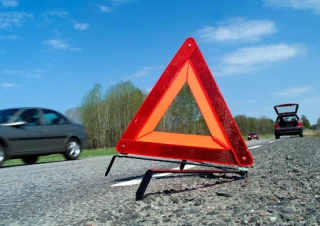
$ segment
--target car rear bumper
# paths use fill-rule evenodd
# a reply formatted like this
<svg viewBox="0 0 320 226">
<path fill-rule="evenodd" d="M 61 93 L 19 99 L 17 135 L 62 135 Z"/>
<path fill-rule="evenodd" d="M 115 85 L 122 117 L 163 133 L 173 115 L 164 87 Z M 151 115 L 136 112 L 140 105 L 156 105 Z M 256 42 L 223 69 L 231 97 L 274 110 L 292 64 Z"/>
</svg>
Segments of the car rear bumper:
<svg viewBox="0 0 320 226">
<path fill-rule="evenodd" d="M 276 129 L 275 132 L 276 135 L 294 135 L 303 133 L 303 132 L 302 128 L 292 127 L 287 127 L 289 128 L 284 128 Z"/>
</svg>

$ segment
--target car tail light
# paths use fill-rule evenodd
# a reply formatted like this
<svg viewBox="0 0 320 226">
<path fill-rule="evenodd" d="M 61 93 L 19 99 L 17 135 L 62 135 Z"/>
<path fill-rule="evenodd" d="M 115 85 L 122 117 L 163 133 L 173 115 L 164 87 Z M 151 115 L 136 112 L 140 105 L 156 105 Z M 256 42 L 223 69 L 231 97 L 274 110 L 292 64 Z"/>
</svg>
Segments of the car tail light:
<svg viewBox="0 0 320 226">
<path fill-rule="evenodd" d="M 274 129 L 279 129 L 280 127 L 278 122 L 275 122 L 274 125 Z"/>
<path fill-rule="evenodd" d="M 298 119 L 297 127 L 302 127 L 303 126 L 301 121 L 299 120 Z"/>
</svg>

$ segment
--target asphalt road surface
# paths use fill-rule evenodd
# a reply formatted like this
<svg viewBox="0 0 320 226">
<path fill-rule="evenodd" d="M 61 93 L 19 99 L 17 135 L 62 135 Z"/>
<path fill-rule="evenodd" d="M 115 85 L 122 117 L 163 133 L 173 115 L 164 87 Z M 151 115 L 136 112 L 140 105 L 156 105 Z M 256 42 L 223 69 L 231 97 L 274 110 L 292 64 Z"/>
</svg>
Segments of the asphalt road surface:
<svg viewBox="0 0 320 226">
<path fill-rule="evenodd" d="M 136 216 L 133 214 L 136 203 L 135 196 L 140 179 L 149 168 L 174 168 L 179 167 L 179 164 L 120 158 L 116 159 L 109 175 L 105 178 L 104 174 L 111 159 L 110 155 L 109 157 L 97 157 L 86 159 L 82 159 L 75 161 L 63 161 L 30 165 L 8 166 L 0 169 L 0 178 L 1 182 L 0 191 L 0 225 L 89 225 L 89 222 L 100 222 L 96 225 L 113 225 L 112 222 L 128 222 L 126 216 L 132 220 Z M 257 151 L 272 147 L 274 148 L 281 144 L 285 139 L 276 140 L 272 139 L 254 140 L 246 141 L 249 149 Z M 162 191 L 152 180 L 145 194 L 151 197 L 156 194 L 157 190 Z M 173 177 L 163 181 L 162 186 L 172 187 L 179 181 L 179 177 Z M 159 175 L 164 177 L 169 175 Z"/>
</svg>

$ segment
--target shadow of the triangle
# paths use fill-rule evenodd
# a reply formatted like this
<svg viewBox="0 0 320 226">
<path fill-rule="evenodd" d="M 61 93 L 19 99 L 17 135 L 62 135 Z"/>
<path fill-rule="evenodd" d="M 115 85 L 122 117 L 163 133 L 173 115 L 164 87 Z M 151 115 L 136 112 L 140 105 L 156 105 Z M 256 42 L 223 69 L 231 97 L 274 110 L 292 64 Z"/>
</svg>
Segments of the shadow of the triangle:
<svg viewBox="0 0 320 226">
<path fill-rule="evenodd" d="M 224 178 L 231 179 L 227 181 L 216 181 L 213 183 L 208 183 L 201 186 L 190 188 L 177 189 L 173 189 L 155 192 L 147 193 L 144 195 L 143 199 L 146 199 L 152 197 L 156 195 L 167 195 L 183 193 L 190 192 L 201 189 L 212 187 L 223 184 L 230 183 L 234 182 L 238 180 L 243 180 L 244 178 L 245 177 L 237 176 L 233 176 L 229 177 L 222 177 Z M 222 178 L 218 176 L 214 176 L 207 179 L 213 179 Z M 162 178 L 164 178 L 163 176 Z"/>
<path fill-rule="evenodd" d="M 189 192 L 205 188 L 213 187 L 218 185 L 235 182 L 236 181 L 245 179 L 245 177 L 239 176 L 216 175 L 212 174 L 207 175 L 200 174 L 198 172 L 198 176 L 203 177 L 207 179 L 219 179 L 213 183 L 207 183 L 203 185 L 196 187 L 188 188 L 188 187 L 181 189 L 173 189 L 155 192 L 145 194 L 143 198 L 143 199 L 156 195 L 166 195 L 182 193 Z M 156 179 L 173 179 L 171 178 L 177 179 L 183 177 L 191 177 L 195 175 L 196 174 L 192 174 L 190 175 L 179 175 L 178 177 L 173 175 L 162 177 Z M 219 180 L 223 178 L 223 181 Z M 152 183 L 152 180 L 149 182 Z"/>
</svg>

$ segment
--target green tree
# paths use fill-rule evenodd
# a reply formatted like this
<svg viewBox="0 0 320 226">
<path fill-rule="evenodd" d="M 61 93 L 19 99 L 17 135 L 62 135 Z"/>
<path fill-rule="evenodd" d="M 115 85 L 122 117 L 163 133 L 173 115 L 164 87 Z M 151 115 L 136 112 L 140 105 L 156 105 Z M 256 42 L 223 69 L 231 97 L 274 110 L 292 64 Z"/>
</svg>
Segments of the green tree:
<svg viewBox="0 0 320 226">
<path fill-rule="evenodd" d="M 104 127 L 102 119 L 103 116 L 102 111 L 102 88 L 100 84 L 94 84 L 93 88 L 83 97 L 81 109 L 81 114 L 82 122 L 86 129 L 88 136 L 88 146 L 94 148 L 103 147 Z"/>
<path fill-rule="evenodd" d="M 156 130 L 161 131 L 181 133 L 192 134 L 197 134 L 208 135 L 210 134 L 206 123 L 201 113 L 192 93 L 188 85 L 185 84 L 180 91 L 169 107 L 167 111 L 161 120 L 156 129 Z"/>
<path fill-rule="evenodd" d="M 82 122 L 86 128 L 88 136 L 88 146 L 94 148 L 110 147 L 115 146 L 117 142 L 142 103 L 146 95 L 138 88 L 134 87 L 131 82 L 121 82 L 109 88 L 103 96 L 102 86 L 99 84 L 94 84 L 93 88 L 83 97 L 81 108 L 81 116 Z"/>
<path fill-rule="evenodd" d="M 317 124 L 320 125 L 320 116 L 317 120 Z"/>
<path fill-rule="evenodd" d="M 115 145 L 120 138 L 123 133 L 138 110 L 146 96 L 146 94 L 138 88 L 134 86 L 131 82 L 121 82 L 108 89 L 105 96 L 104 103 L 105 109 L 109 108 L 108 109 L 108 115 L 110 116 L 107 128 L 105 129 L 108 131 L 108 135 L 109 145 Z"/>
<path fill-rule="evenodd" d="M 303 125 L 304 128 L 309 129 L 311 128 L 310 122 L 309 121 L 305 115 L 302 115 L 301 118 Z"/>
<path fill-rule="evenodd" d="M 234 119 L 239 129 L 242 134 L 248 134 L 249 132 L 249 123 L 248 119 L 245 115 L 241 114 L 243 115 L 238 115 L 234 117 Z"/>
</svg>

